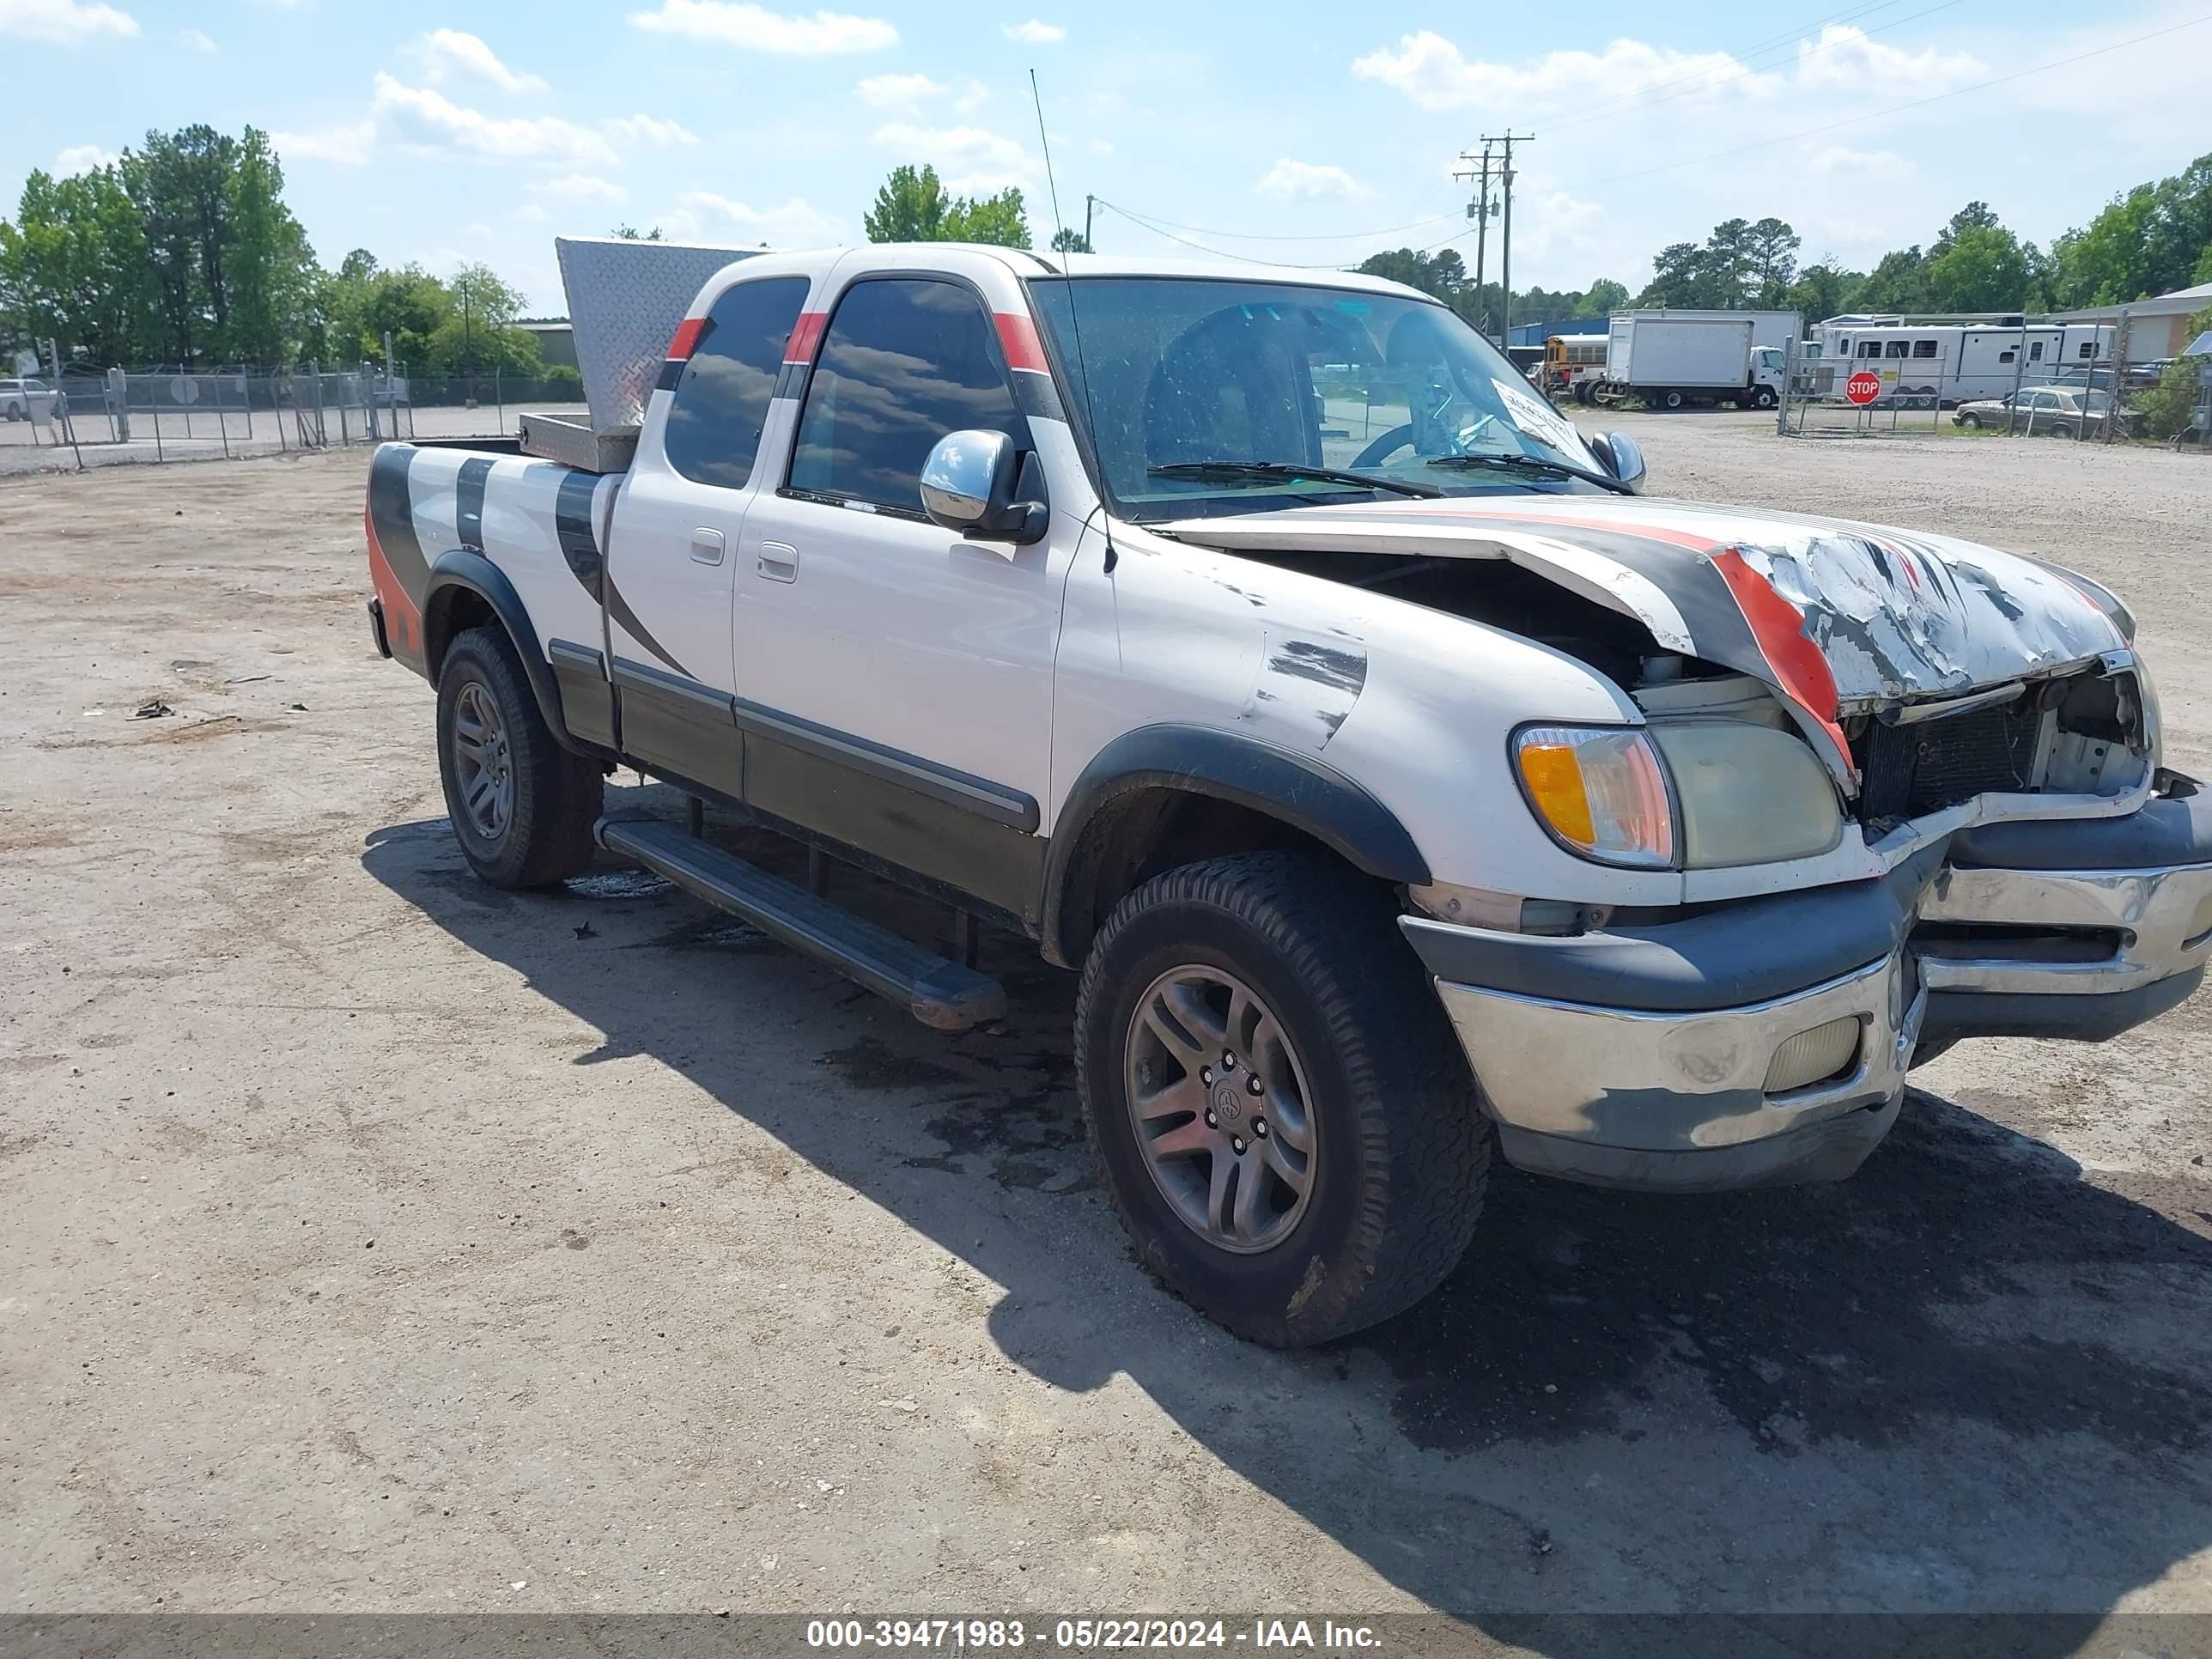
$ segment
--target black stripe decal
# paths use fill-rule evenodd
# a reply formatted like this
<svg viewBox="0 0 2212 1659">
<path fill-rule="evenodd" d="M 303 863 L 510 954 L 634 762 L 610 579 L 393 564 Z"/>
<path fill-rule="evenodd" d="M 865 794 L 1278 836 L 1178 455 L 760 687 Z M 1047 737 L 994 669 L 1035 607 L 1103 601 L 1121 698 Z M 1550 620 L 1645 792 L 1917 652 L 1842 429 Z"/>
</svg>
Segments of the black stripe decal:
<svg viewBox="0 0 2212 1659">
<path fill-rule="evenodd" d="M 800 362 L 786 362 L 781 366 L 772 393 L 774 398 L 797 398 L 802 392 L 810 365 Z"/>
<path fill-rule="evenodd" d="M 1054 380 L 1049 374 L 1029 370 L 1015 370 L 1012 376 L 1017 405 L 1024 416 L 1065 422 L 1067 417 Z"/>
<path fill-rule="evenodd" d="M 670 358 L 662 362 L 655 383 L 655 389 L 673 391 L 680 380 L 685 365 L 685 360 Z"/>
<path fill-rule="evenodd" d="M 661 646 L 636 616 L 627 601 L 611 580 L 604 583 L 605 607 L 609 617 L 646 648 L 648 652 L 677 674 L 690 679 L 688 671 Z"/>
<path fill-rule="evenodd" d="M 428 568 L 413 524 L 409 471 L 416 450 L 407 446 L 390 445 L 380 448 L 374 458 L 368 487 L 368 507 L 380 549 L 401 586 L 419 607 L 425 596 Z"/>
<path fill-rule="evenodd" d="M 1024 793 L 824 726 L 738 698 L 732 700 L 736 723 L 745 732 L 781 742 L 807 753 L 842 764 L 1024 831 L 1035 832 L 1041 819 L 1037 801 Z"/>
<path fill-rule="evenodd" d="M 459 547 L 477 552 L 483 552 L 483 514 L 486 481 L 494 464 L 489 457 L 475 457 L 462 462 L 455 483 L 456 536 Z"/>
<path fill-rule="evenodd" d="M 562 475 L 555 508 L 555 529 L 559 547 L 572 573 L 596 603 L 602 599 L 603 561 L 596 537 L 592 514 L 592 501 L 598 481 L 597 475 L 569 470 Z"/>
<path fill-rule="evenodd" d="M 548 658 L 556 668 L 566 668 L 602 679 L 607 677 L 605 658 L 599 650 L 577 645 L 572 642 L 556 638 L 548 642 Z"/>
</svg>

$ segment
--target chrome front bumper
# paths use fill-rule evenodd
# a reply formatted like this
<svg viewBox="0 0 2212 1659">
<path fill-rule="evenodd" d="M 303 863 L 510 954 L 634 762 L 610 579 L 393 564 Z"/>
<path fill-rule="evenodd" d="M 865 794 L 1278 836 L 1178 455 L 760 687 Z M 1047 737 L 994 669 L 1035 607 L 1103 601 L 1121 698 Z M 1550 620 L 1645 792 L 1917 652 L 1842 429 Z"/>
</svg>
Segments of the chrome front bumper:
<svg viewBox="0 0 2212 1659">
<path fill-rule="evenodd" d="M 1647 1189 L 1711 1190 L 1849 1176 L 1893 1122 L 1916 1047 L 1972 1036 L 2003 1035 L 2104 1039 L 2169 1009 L 2196 988 L 2212 958 L 2212 813 L 2191 810 L 2179 850 L 2200 861 L 2135 869 L 1997 869 L 1929 862 L 1863 889 L 1778 896 L 1688 922 L 1573 939 L 1536 939 L 1405 918 L 1401 925 L 1430 967 L 1512 1163 L 1594 1183 Z M 1819 1081 L 1770 1090 L 1778 1053 L 1792 1038 L 1846 1018 L 1859 1026 L 1852 1056 Z M 1805 972 L 1808 932 L 1834 937 L 1845 953 L 1888 946 L 1875 959 L 1834 965 L 1802 989 L 1774 990 L 1777 972 Z M 1474 966 L 1482 981 L 1450 970 Z"/>
</svg>

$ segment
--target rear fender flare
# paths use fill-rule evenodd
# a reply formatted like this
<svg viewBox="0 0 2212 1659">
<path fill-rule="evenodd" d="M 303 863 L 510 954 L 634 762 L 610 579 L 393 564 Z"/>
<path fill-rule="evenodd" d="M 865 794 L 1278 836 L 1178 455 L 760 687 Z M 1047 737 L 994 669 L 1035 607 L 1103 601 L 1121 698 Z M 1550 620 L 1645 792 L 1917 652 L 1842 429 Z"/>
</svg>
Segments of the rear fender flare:
<svg viewBox="0 0 2212 1659">
<path fill-rule="evenodd" d="M 1264 740 L 1211 727 L 1166 723 L 1137 728 L 1105 744 L 1077 779 L 1055 820 L 1048 853 L 1041 911 L 1043 954 L 1048 961 L 1073 967 L 1088 948 L 1103 839 L 1088 833 L 1110 817 L 1115 806 L 1139 791 L 1164 790 L 1230 801 L 1308 835 L 1364 873 L 1393 883 L 1419 886 L 1431 881 L 1429 867 L 1410 835 L 1392 812 L 1357 781 L 1315 758 Z"/>
<path fill-rule="evenodd" d="M 548 727 L 562 746 L 575 753 L 596 755 L 597 751 L 573 738 L 567 729 L 559 687 L 528 611 L 508 575 L 483 554 L 469 550 L 452 550 L 440 556 L 429 567 L 423 606 L 423 633 L 427 672 L 434 685 L 453 634 L 450 620 L 456 594 L 464 589 L 485 599 L 508 635 Z"/>
</svg>

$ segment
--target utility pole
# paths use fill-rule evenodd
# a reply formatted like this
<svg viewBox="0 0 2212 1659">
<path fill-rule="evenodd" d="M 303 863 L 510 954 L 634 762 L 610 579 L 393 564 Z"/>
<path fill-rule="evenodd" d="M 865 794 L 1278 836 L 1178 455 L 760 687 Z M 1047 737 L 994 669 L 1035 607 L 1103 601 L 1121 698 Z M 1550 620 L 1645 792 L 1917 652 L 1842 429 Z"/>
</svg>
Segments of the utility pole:
<svg viewBox="0 0 2212 1659">
<path fill-rule="evenodd" d="M 1086 193 L 1085 201 L 1085 214 L 1084 236 L 1084 250 L 1088 252 L 1093 250 L 1092 234 L 1093 210 L 1096 199 L 1095 196 Z"/>
<path fill-rule="evenodd" d="M 1455 179 L 1478 182 L 1478 198 L 1468 204 L 1468 216 L 1477 221 L 1478 243 L 1474 276 L 1475 298 L 1478 307 L 1481 307 L 1486 267 L 1487 224 L 1492 210 L 1490 200 L 1490 185 L 1492 174 L 1491 141 L 1486 139 L 1480 159 L 1468 152 L 1461 153 L 1462 161 L 1476 164 L 1473 169 L 1455 172 Z"/>
<path fill-rule="evenodd" d="M 1510 342 L 1511 301 L 1510 274 L 1512 186 L 1516 176 L 1511 161 L 1514 143 L 1533 142 L 1534 135 L 1515 135 L 1510 128 L 1504 136 L 1485 136 L 1486 149 L 1493 143 L 1502 145 L 1503 155 L 1499 173 L 1503 197 L 1503 218 L 1501 232 L 1501 276 L 1502 305 L 1498 343 L 1502 347 Z"/>
</svg>

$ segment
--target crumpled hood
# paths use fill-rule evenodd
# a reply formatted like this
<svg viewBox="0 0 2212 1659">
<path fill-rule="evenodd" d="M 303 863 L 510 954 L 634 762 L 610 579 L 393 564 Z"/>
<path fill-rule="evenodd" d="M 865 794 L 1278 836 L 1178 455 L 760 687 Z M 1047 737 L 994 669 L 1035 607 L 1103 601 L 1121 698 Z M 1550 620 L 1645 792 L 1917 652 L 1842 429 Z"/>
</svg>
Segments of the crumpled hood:
<svg viewBox="0 0 2212 1659">
<path fill-rule="evenodd" d="M 2094 659 L 2127 645 L 2133 623 L 2118 600 L 2098 585 L 2039 561 L 1945 537 L 1808 515 L 1615 496 L 1547 495 L 1315 507 L 1152 526 L 1182 540 L 1228 550 L 1327 550 L 1510 561 L 1644 623 L 1662 649 L 1695 655 L 1767 681 L 1832 740 L 1844 769 L 1850 766 L 1838 716 L 1875 706 L 1948 696 Z"/>
</svg>

